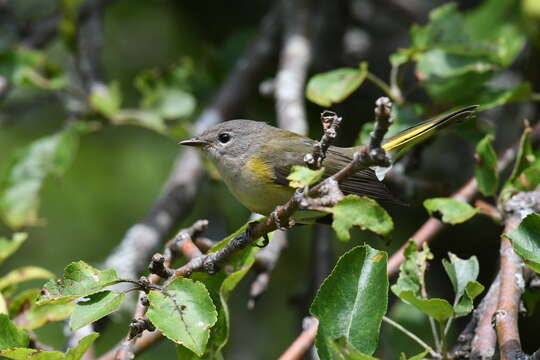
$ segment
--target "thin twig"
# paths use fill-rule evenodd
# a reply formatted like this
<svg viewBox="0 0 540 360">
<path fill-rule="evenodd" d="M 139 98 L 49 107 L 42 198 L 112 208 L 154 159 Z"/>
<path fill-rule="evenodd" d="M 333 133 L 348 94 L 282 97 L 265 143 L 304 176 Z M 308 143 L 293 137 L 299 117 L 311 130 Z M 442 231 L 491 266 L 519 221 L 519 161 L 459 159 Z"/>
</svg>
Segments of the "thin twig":
<svg viewBox="0 0 540 360">
<path fill-rule="evenodd" d="M 440 358 L 441 356 L 432 348 L 421 339 L 413 333 L 405 328 L 403 326 L 389 318 L 385 316 L 383 316 L 382 320 L 387 323 L 399 330 L 406 335 L 416 342 L 430 353 L 434 358 Z"/>
<path fill-rule="evenodd" d="M 303 356 L 310 348 L 316 335 L 319 321 L 315 318 L 310 318 L 310 323 L 295 340 L 288 348 L 277 360 L 300 360 Z"/>
</svg>

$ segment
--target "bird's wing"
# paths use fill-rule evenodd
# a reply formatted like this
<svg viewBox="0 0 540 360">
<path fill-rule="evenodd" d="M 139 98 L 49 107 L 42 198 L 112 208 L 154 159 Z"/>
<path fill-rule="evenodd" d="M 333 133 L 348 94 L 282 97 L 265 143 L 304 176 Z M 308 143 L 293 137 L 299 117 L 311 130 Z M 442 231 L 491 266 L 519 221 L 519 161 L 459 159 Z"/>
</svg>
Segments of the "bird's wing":
<svg viewBox="0 0 540 360">
<path fill-rule="evenodd" d="M 339 185 L 344 194 L 353 194 L 361 196 L 366 196 L 376 200 L 380 200 L 392 203 L 405 204 L 388 190 L 384 183 L 380 182 L 372 169 L 364 169 L 356 172 L 340 182 Z M 285 147 L 277 156 L 279 160 L 275 162 L 279 165 L 274 167 L 274 182 L 281 185 L 288 186 L 289 182 L 287 178 L 293 165 L 305 165 L 302 158 L 297 155 L 299 153 L 306 154 L 312 150 L 312 141 L 305 141 L 302 150 L 299 150 L 300 144 L 289 144 L 289 148 Z M 323 179 L 333 175 L 347 165 L 353 158 L 348 154 L 351 150 L 342 148 L 330 147 L 327 153 L 327 157 L 323 163 L 325 170 Z"/>
</svg>

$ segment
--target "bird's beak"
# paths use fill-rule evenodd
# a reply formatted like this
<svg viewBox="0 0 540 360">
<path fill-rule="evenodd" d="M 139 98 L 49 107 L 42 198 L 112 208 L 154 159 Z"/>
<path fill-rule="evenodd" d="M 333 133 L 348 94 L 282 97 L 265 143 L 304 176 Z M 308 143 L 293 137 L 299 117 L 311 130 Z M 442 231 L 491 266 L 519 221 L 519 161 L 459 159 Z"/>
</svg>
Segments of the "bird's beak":
<svg viewBox="0 0 540 360">
<path fill-rule="evenodd" d="M 193 139 L 184 140 L 179 142 L 178 144 L 183 145 L 197 147 L 203 147 L 209 144 L 207 141 L 199 139 L 200 138 L 191 138 Z"/>
</svg>

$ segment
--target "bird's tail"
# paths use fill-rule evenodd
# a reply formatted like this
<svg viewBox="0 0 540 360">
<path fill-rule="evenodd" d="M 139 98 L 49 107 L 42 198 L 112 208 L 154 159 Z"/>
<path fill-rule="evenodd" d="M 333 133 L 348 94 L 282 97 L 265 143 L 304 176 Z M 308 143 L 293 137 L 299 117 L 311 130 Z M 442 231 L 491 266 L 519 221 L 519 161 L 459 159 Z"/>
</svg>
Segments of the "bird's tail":
<svg viewBox="0 0 540 360">
<path fill-rule="evenodd" d="M 382 147 L 390 153 L 392 159 L 394 160 L 398 158 L 407 150 L 411 147 L 425 140 L 435 134 L 437 131 L 446 126 L 466 119 L 470 117 L 478 107 L 478 105 L 474 105 L 449 113 L 440 115 L 403 131 L 383 141 Z"/>
</svg>

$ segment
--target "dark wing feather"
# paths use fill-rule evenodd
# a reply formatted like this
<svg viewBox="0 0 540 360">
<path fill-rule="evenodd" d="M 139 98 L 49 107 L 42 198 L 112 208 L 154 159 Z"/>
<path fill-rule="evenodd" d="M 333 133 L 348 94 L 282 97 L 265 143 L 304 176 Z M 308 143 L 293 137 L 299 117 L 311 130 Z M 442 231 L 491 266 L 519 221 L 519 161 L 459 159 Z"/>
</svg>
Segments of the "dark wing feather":
<svg viewBox="0 0 540 360">
<path fill-rule="evenodd" d="M 373 170 L 369 169 L 364 169 L 356 172 L 340 182 L 340 188 L 344 194 L 353 194 L 361 196 L 366 196 L 376 200 L 380 200 L 392 203 L 403 204 L 405 203 L 399 199 L 390 192 L 384 184 L 378 180 Z M 352 153 L 352 149 L 330 147 L 327 153 L 327 157 L 323 164 L 326 169 L 324 178 L 331 176 L 344 167 L 353 159 L 348 153 Z M 289 182 L 287 178 L 293 165 L 304 165 L 302 159 L 298 159 L 297 164 L 291 164 L 291 159 L 290 154 L 283 153 L 279 155 L 284 157 L 283 161 L 277 162 L 283 164 L 289 164 L 281 166 L 279 165 L 274 167 L 274 173 L 275 175 L 274 182 L 281 185 L 288 186 Z M 305 144 L 306 153 L 311 150 L 311 145 Z M 286 156 L 288 161 L 284 160 Z"/>
</svg>

